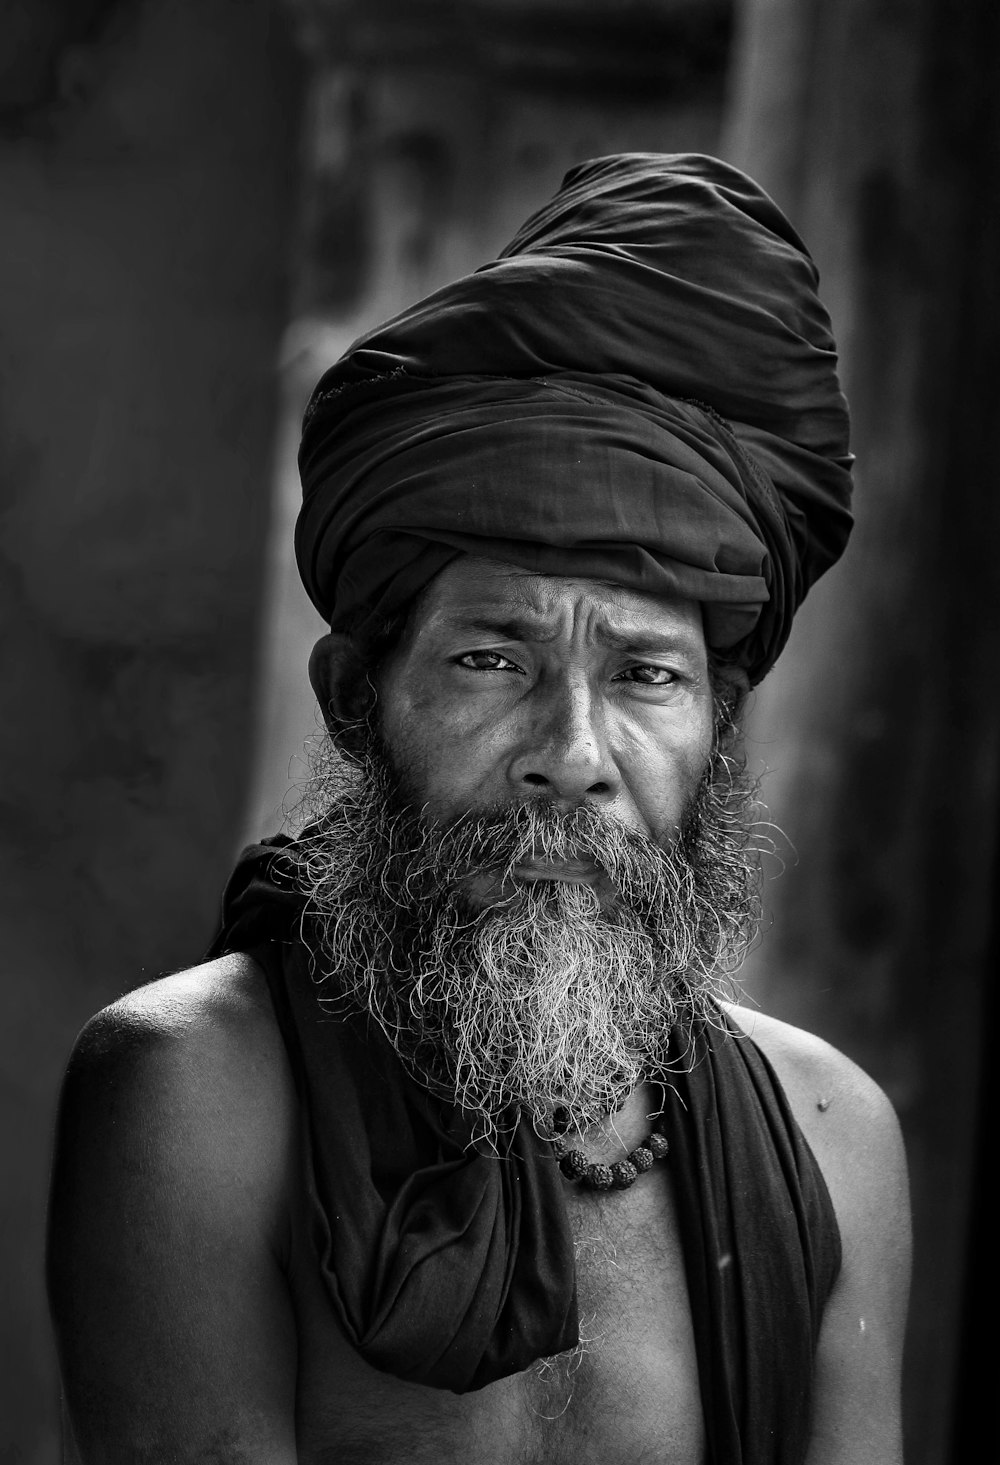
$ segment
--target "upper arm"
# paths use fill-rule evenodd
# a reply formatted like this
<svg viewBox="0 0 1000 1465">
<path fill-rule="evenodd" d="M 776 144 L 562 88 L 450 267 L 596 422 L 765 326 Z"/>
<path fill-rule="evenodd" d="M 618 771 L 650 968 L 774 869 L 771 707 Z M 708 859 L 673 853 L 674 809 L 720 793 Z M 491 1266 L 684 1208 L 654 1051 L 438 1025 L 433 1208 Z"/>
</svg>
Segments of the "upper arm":
<svg viewBox="0 0 1000 1465">
<path fill-rule="evenodd" d="M 901 1398 L 902 1353 L 909 1290 L 911 1230 L 907 1170 L 899 1123 L 886 1095 L 859 1067 L 824 1041 L 763 1015 L 731 1006 L 730 1013 L 755 1040 L 773 1064 L 801 1128 L 814 1153 L 829 1189 L 842 1239 L 842 1267 L 824 1312 L 817 1351 L 813 1401 L 813 1429 L 807 1465 L 901 1465 Z"/>
<path fill-rule="evenodd" d="M 261 1014 L 228 1003 L 217 1011 L 189 999 L 182 979 L 169 979 L 98 1015 L 83 1032 L 71 1057 L 62 1097 L 50 1206 L 48 1265 L 51 1305 L 62 1367 L 66 1405 L 80 1458 L 85 1462 L 212 1461 L 216 1465 L 294 1462 L 295 1331 L 279 1256 L 288 1153 L 282 1117 L 289 1103 Z"/>
<path fill-rule="evenodd" d="M 898 1465 L 902 1461 L 901 1390 L 902 1357 L 910 1278 L 911 1231 L 906 1163 L 898 1121 L 886 1097 L 867 1079 L 870 1092 L 857 1096 L 835 1142 L 825 1147 L 825 1171 L 837 1214 L 843 1245 L 843 1267 L 826 1307 L 817 1351 L 813 1438 L 807 1465 Z"/>
</svg>

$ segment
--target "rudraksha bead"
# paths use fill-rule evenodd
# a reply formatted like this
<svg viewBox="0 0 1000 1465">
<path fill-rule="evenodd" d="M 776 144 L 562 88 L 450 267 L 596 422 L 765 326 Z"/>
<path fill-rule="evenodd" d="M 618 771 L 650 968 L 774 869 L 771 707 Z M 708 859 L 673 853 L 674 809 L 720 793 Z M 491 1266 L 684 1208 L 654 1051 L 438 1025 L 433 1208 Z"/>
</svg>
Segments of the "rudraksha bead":
<svg viewBox="0 0 1000 1465">
<path fill-rule="evenodd" d="M 610 1165 L 602 1163 L 590 1163 L 583 1149 L 568 1147 L 564 1135 L 557 1131 L 567 1126 L 568 1112 L 560 1108 L 555 1115 L 554 1132 L 550 1136 L 553 1152 L 562 1174 L 568 1181 L 599 1190 L 614 1188 L 625 1189 L 631 1186 L 639 1176 L 649 1170 L 657 1160 L 665 1158 L 669 1150 L 668 1140 L 657 1130 L 651 1133 L 646 1140 L 621 1160 Z"/>
<path fill-rule="evenodd" d="M 595 1189 L 604 1190 L 612 1188 L 614 1179 L 611 1167 L 604 1164 L 590 1164 L 586 1173 L 586 1183 Z"/>
<path fill-rule="evenodd" d="M 611 1166 L 611 1171 L 614 1187 L 624 1189 L 632 1185 L 638 1177 L 639 1171 L 628 1159 L 616 1163 Z"/>
<path fill-rule="evenodd" d="M 559 1166 L 562 1173 L 568 1180 L 579 1181 L 587 1174 L 589 1163 L 585 1154 L 578 1149 L 570 1149 L 559 1158 Z"/>
</svg>

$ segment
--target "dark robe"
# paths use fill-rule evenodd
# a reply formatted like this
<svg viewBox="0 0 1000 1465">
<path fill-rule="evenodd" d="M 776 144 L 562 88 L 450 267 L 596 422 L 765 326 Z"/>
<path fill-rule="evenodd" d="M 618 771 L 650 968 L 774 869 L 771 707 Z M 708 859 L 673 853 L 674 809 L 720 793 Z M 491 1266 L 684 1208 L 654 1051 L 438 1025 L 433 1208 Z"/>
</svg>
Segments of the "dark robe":
<svg viewBox="0 0 1000 1465">
<path fill-rule="evenodd" d="M 288 841 L 282 837 L 245 851 L 226 891 L 222 928 L 211 952 L 248 951 L 264 969 L 301 1100 L 307 1195 L 312 1238 L 331 1306 L 352 1345 L 374 1367 L 407 1380 L 459 1392 L 473 1391 L 578 1343 L 574 1253 L 561 1176 L 550 1150 L 523 1121 L 502 1158 L 481 1153 L 470 1143 L 469 1121 L 411 1081 L 379 1029 L 363 1015 L 329 1015 L 302 932 L 303 903 L 280 853 Z M 665 1116 L 694 1328 L 710 1465 L 798 1465 L 806 1456 L 814 1355 L 824 1306 L 840 1267 L 839 1231 L 824 1181 L 768 1061 L 753 1042 L 719 1016 L 718 1025 L 702 1024 L 678 1046 L 676 1066 L 665 1076 Z"/>
</svg>

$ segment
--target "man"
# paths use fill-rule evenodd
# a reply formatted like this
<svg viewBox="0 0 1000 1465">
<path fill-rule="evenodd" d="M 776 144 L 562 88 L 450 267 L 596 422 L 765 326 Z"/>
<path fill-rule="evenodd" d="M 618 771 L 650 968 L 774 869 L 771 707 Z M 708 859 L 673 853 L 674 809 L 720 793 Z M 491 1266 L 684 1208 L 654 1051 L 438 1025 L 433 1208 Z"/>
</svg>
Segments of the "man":
<svg viewBox="0 0 1000 1465">
<path fill-rule="evenodd" d="M 210 962 L 128 994 L 84 1030 L 67 1074 L 52 1200 L 50 1283 L 64 1373 L 71 1460 L 602 1462 L 890 1464 L 900 1461 L 899 1365 L 908 1273 L 907 1185 L 898 1128 L 885 1097 L 851 1062 L 819 1040 L 733 1003 L 727 983 L 754 928 L 752 805 L 736 749 L 744 693 L 775 663 L 805 590 L 842 551 L 850 523 L 846 409 L 810 257 L 775 205 L 738 171 L 707 157 L 628 155 L 582 165 L 497 260 L 362 339 L 320 382 L 306 417 L 297 554 L 307 588 L 331 626 L 310 667 L 331 734 L 303 829 L 245 852 L 227 893 L 222 930 Z"/>
</svg>

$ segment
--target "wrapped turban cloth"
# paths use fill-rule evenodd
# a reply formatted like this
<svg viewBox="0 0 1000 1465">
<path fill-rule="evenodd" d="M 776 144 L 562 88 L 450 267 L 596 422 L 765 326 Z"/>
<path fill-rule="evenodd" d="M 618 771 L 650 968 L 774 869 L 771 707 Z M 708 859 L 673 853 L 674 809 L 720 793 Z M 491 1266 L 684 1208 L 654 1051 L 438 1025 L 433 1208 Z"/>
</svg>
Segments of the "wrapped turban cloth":
<svg viewBox="0 0 1000 1465">
<path fill-rule="evenodd" d="M 702 602 L 708 645 L 760 681 L 786 642 L 794 613 L 810 586 L 843 551 L 851 525 L 847 406 L 837 382 L 835 349 L 813 262 L 783 214 L 759 187 L 731 165 L 700 155 L 625 154 L 591 161 L 571 170 L 554 199 L 529 219 L 497 260 L 435 293 L 360 339 L 320 380 L 307 410 L 299 459 L 304 497 L 295 537 L 300 573 L 315 605 L 334 629 L 366 635 L 387 624 L 450 560 L 465 552 L 545 574 L 587 576 Z"/>
</svg>

